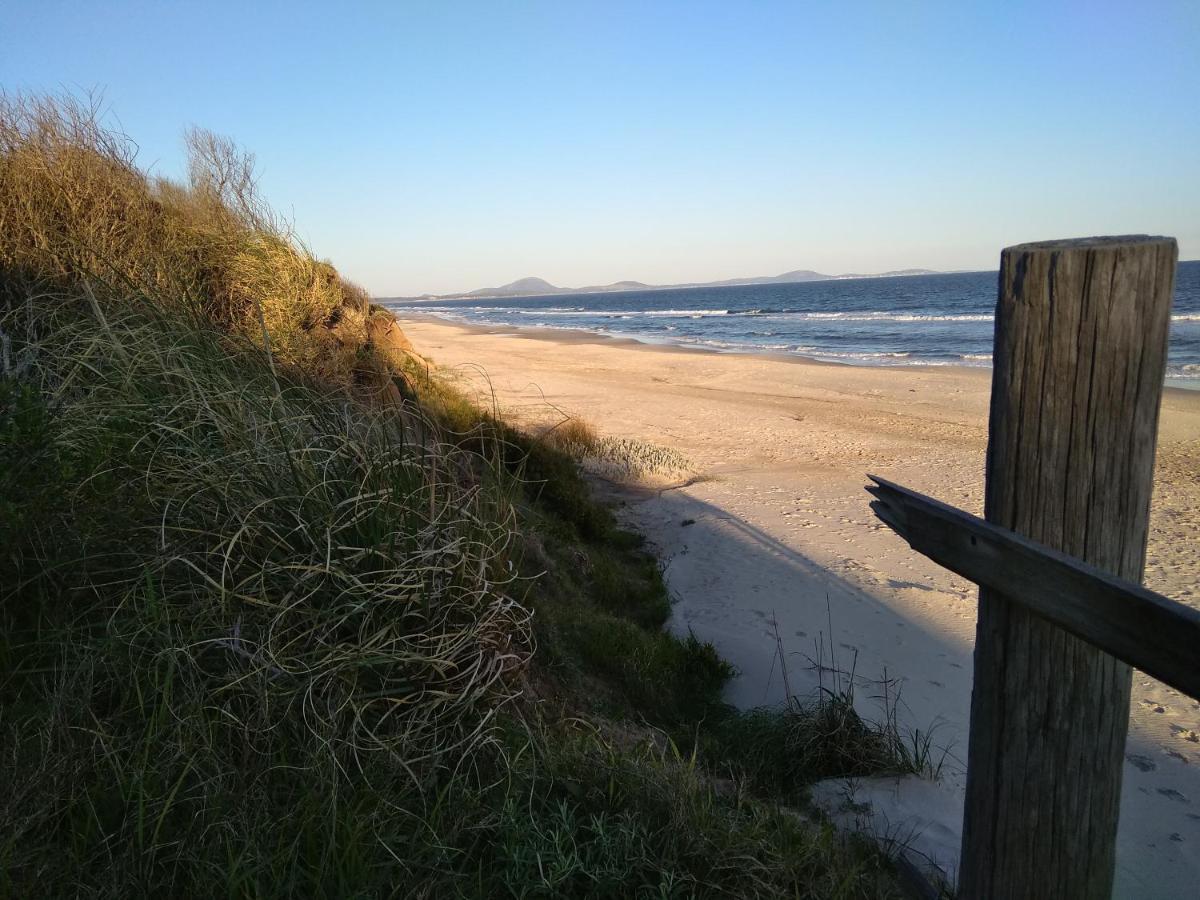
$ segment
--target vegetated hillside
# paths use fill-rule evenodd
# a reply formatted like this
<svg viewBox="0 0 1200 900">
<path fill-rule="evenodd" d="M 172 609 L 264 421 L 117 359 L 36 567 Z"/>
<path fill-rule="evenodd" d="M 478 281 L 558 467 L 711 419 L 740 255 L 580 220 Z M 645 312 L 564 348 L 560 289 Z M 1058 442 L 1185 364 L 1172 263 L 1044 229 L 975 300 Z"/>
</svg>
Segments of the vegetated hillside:
<svg viewBox="0 0 1200 900">
<path fill-rule="evenodd" d="M 98 123 L 95 106 L 73 99 L 5 97 L 0 105 L 0 757 L 6 788 L 0 795 L 0 895 L 37 896 L 880 896 L 895 890 L 883 857 L 785 809 L 813 778 L 919 765 L 893 733 L 863 726 L 842 694 L 783 713 L 734 714 L 717 699 L 728 670 L 710 647 L 662 632 L 670 607 L 656 563 L 590 494 L 577 462 L 599 444 L 578 424 L 537 439 L 470 403 L 409 348 L 390 316 L 298 243 L 255 195 L 251 160 L 223 138 L 191 131 L 187 182 L 152 179 L 136 168 L 131 142 Z"/>
</svg>

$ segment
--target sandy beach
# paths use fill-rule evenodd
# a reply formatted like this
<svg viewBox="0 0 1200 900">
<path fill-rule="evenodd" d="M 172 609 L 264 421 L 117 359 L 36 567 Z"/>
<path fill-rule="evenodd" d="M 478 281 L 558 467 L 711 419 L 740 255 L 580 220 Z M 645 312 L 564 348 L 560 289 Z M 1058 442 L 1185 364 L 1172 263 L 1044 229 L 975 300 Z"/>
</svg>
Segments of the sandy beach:
<svg viewBox="0 0 1200 900">
<path fill-rule="evenodd" d="M 893 780 L 821 787 L 817 794 L 835 814 L 903 839 L 952 870 L 959 837 L 976 608 L 974 586 L 918 555 L 873 518 L 864 489 L 866 472 L 879 474 L 977 514 L 982 512 L 989 369 L 843 367 L 781 357 L 721 354 L 645 345 L 570 332 L 504 332 L 404 316 L 400 322 L 418 351 L 494 397 L 506 415 L 543 422 L 558 410 L 585 418 L 603 435 L 632 437 L 685 453 L 703 479 L 685 486 L 629 494 L 624 514 L 648 536 L 661 556 L 675 604 L 671 627 L 712 642 L 739 670 L 726 695 L 740 707 L 776 703 L 785 697 L 776 641 L 782 642 L 791 690 L 804 695 L 819 684 L 814 659 L 854 672 L 862 712 L 878 715 L 882 682 L 900 693 L 901 725 L 928 733 L 946 755 L 938 783 Z M 1143 897 L 1193 895 L 1200 880 L 1200 704 L 1135 672 L 1118 854 L 1117 895 Z M 1197 536 L 1200 510 L 1200 392 L 1167 390 L 1163 400 L 1146 585 L 1183 602 L 1200 606 Z M 844 811 L 847 792 L 873 813 Z"/>
</svg>

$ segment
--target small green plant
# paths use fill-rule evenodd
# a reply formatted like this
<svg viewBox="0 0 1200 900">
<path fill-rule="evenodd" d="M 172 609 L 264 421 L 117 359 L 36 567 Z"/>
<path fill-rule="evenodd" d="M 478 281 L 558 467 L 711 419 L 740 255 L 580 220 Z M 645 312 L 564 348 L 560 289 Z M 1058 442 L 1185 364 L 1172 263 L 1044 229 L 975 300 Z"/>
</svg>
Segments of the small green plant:
<svg viewBox="0 0 1200 900">
<path fill-rule="evenodd" d="M 776 664 L 785 687 L 786 699 L 781 707 L 734 711 L 715 717 L 702 741 L 712 762 L 722 761 L 760 793 L 802 803 L 806 788 L 815 781 L 832 777 L 856 777 L 884 774 L 914 774 L 936 777 L 940 768 L 928 733 L 914 732 L 907 736 L 899 724 L 897 712 L 900 696 L 897 686 L 886 678 L 872 684 L 877 688 L 882 716 L 877 720 L 864 719 L 856 707 L 857 677 L 855 660 L 845 672 L 837 666 L 831 628 L 828 648 L 819 647 L 818 659 L 809 660 L 821 679 L 814 697 L 799 697 L 792 691 L 783 644 L 776 630 Z"/>
</svg>

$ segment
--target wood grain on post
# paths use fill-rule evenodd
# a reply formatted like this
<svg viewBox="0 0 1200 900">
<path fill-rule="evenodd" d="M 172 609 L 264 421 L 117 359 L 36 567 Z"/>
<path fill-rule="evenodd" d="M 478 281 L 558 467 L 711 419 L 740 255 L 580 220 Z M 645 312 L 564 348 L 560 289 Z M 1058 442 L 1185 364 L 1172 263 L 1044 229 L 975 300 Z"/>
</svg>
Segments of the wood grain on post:
<svg viewBox="0 0 1200 900">
<path fill-rule="evenodd" d="M 1177 247 L 1173 239 L 1138 236 L 1044 242 L 1011 247 L 1002 252 L 987 460 L 986 519 L 1135 583 L 1143 574 L 1159 405 L 1163 382 Z M 975 652 L 960 892 L 964 898 L 1106 898 L 1111 896 L 1124 747 L 1128 723 L 1131 671 L 1126 665 L 991 590 L 981 589 Z"/>
</svg>

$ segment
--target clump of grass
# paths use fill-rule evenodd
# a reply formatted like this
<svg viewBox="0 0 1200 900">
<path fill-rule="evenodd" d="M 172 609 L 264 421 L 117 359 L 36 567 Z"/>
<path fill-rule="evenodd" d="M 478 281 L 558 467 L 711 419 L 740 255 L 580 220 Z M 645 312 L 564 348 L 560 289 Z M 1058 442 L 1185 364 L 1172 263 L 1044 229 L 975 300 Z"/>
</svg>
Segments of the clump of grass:
<svg viewBox="0 0 1200 900">
<path fill-rule="evenodd" d="M 596 453 L 601 443 L 601 439 L 591 424 L 578 417 L 570 417 L 544 432 L 542 436 L 547 442 L 574 456 L 583 457 Z"/>
<path fill-rule="evenodd" d="M 489 463 L 505 470 L 521 483 L 528 499 L 549 514 L 555 528 L 566 527 L 572 539 L 590 542 L 607 540 L 615 531 L 615 519 L 609 510 L 594 499 L 590 487 L 580 473 L 576 458 L 546 440 L 513 426 L 502 418 L 494 402 L 489 409 L 468 396 L 448 373 L 437 370 L 411 355 L 403 363 L 401 370 L 408 393 L 448 439 L 463 449 L 487 459 Z"/>
<path fill-rule="evenodd" d="M 335 730 L 349 743 L 366 747 L 387 743 L 404 759 L 416 758 L 445 740 L 448 726 L 485 699 L 527 655 L 526 613 L 510 598 L 513 515 L 504 487 L 480 467 L 465 483 L 463 453 L 448 445 L 413 442 L 421 426 L 412 413 L 377 409 L 277 377 L 254 347 L 199 330 L 183 328 L 126 304 L 90 314 L 58 296 L 52 318 L 8 316 L 0 326 L 9 332 L 40 333 L 32 366 L 16 390 L 23 399 L 14 416 L 4 416 L 11 448 L 37 446 L 0 474 L 6 497 L 21 496 L 31 466 L 63 485 L 63 496 L 32 506 L 9 549 L 4 584 L 19 587 L 3 608 L 24 619 L 36 597 L 48 622 L 64 615 L 117 616 L 125 603 L 148 603 L 191 631 L 186 642 L 173 650 L 178 665 L 214 682 L 228 701 L 247 692 L 271 714 L 341 722 Z M 61 605 L 64 597 L 103 597 L 96 610 L 87 602 Z"/>
<path fill-rule="evenodd" d="M 373 352 L 365 327 L 370 303 L 362 289 L 341 279 L 331 264 L 314 259 L 256 193 L 253 158 L 225 138 L 195 128 L 186 135 L 190 169 L 186 184 L 148 176 L 136 166 L 136 147 L 126 136 L 102 124 L 102 107 L 96 98 L 0 95 L 0 268 L 19 294 L 27 288 L 86 289 L 111 296 L 150 297 L 156 305 L 217 324 L 267 348 L 275 361 L 343 385 L 353 382 L 376 388 L 388 380 L 386 368 Z"/>
<path fill-rule="evenodd" d="M 823 645 L 812 665 L 821 678 L 814 696 L 802 697 L 792 691 L 783 645 L 776 629 L 776 663 L 786 691 L 783 706 L 738 711 L 727 710 L 712 719 L 702 741 L 712 763 L 726 765 L 756 791 L 792 802 L 802 802 L 808 785 L 832 776 L 849 778 L 885 774 L 915 774 L 936 777 L 941 765 L 934 761 L 930 735 L 917 732 L 907 736 L 900 726 L 897 712 L 900 699 L 899 688 L 886 678 L 876 683 L 882 716 L 877 720 L 864 719 L 856 705 L 858 679 L 853 664 L 848 672 L 838 669 L 831 632 L 828 659 Z"/>
<path fill-rule="evenodd" d="M 584 457 L 583 462 L 586 467 L 600 475 L 617 480 L 635 480 L 654 475 L 675 477 L 694 471 L 691 462 L 677 450 L 634 439 L 608 436 L 602 439 L 594 452 Z"/>
<path fill-rule="evenodd" d="M 720 791 L 694 754 L 683 753 L 669 737 L 651 732 L 615 741 L 580 723 L 563 723 L 550 732 L 543 730 L 514 761 L 514 772 L 528 780 L 529 790 L 509 796 L 496 819 L 496 852 L 491 868 L 499 895 L 536 897 L 727 896 L 754 897 L 899 897 L 886 862 L 864 844 L 840 838 L 830 829 L 746 796 L 731 785 Z"/>
<path fill-rule="evenodd" d="M 677 450 L 630 438 L 599 435 L 589 423 L 577 417 L 570 417 L 543 432 L 542 439 L 552 446 L 575 458 L 590 472 L 615 480 L 633 480 L 652 475 L 673 476 L 693 471 L 693 467 L 686 457 Z"/>
<path fill-rule="evenodd" d="M 899 732 L 864 720 L 857 711 L 851 694 L 825 693 L 801 703 L 790 704 L 784 709 L 758 709 L 732 713 L 715 722 L 707 737 L 707 750 L 714 764 L 726 763 L 759 794 L 799 803 L 807 785 L 829 777 L 859 777 L 871 775 L 920 773 L 922 769 Z"/>
</svg>

